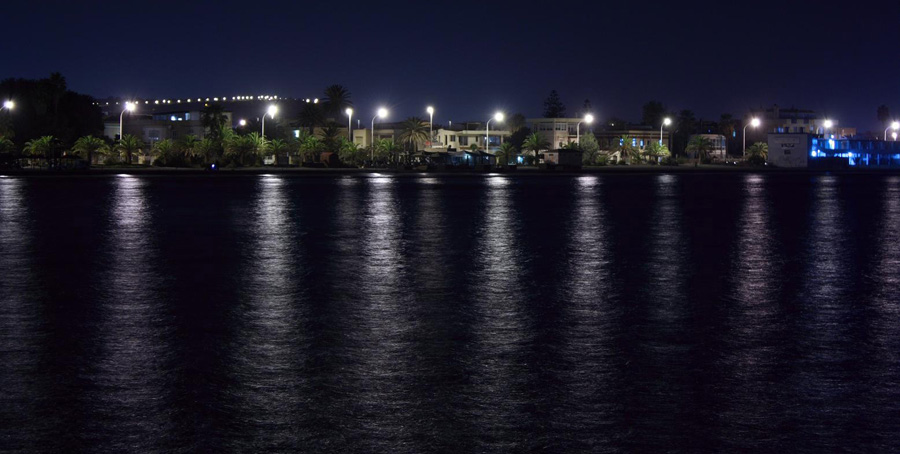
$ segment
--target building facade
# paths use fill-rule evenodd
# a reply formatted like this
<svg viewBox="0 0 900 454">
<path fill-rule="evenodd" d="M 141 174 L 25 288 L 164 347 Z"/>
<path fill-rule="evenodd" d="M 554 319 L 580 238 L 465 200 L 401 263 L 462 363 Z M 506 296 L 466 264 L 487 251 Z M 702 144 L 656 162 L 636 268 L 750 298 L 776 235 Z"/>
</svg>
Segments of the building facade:
<svg viewBox="0 0 900 454">
<path fill-rule="evenodd" d="M 776 166 L 800 168 L 804 167 L 861 168 L 900 168 L 900 141 L 862 140 L 850 138 L 823 138 L 813 134 L 786 134 L 770 133 L 768 139 L 768 163 Z"/>
<path fill-rule="evenodd" d="M 201 111 L 172 111 L 155 113 L 150 115 L 126 114 L 122 120 L 123 133 L 139 137 L 146 143 L 153 143 L 168 139 L 176 140 L 188 135 L 193 135 L 199 138 L 204 138 L 208 132 L 202 123 Z M 118 139 L 120 122 L 118 116 L 107 118 L 104 122 L 104 135 L 114 140 Z M 232 124 L 232 117 L 230 112 L 224 112 L 227 126 Z"/>
<path fill-rule="evenodd" d="M 745 119 L 745 124 L 749 124 L 751 118 L 758 118 L 762 120 L 762 130 L 768 133 L 789 134 L 822 134 L 826 133 L 825 122 L 831 120 L 832 126 L 826 130 L 828 134 L 838 137 L 852 137 L 856 135 L 856 128 L 841 126 L 838 120 L 829 118 L 812 110 L 792 108 L 784 109 L 776 105 L 768 109 L 751 112 Z M 748 136 L 754 131 L 748 130 Z"/>
</svg>

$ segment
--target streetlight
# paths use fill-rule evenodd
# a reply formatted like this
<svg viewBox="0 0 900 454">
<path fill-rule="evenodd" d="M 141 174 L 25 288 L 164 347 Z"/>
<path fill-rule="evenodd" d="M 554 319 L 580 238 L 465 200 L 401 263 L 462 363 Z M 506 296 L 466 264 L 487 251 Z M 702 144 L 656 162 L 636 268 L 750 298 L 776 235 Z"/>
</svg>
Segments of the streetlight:
<svg viewBox="0 0 900 454">
<path fill-rule="evenodd" d="M 247 121 L 244 119 L 240 119 L 239 122 L 239 126 L 241 127 L 245 127 L 247 125 Z"/>
<path fill-rule="evenodd" d="M 594 119 L 593 115 L 589 114 L 586 114 L 583 120 L 578 122 L 576 126 L 576 140 L 578 144 L 579 146 L 580 144 L 580 124 L 583 122 L 590 124 L 592 123 Z"/>
<path fill-rule="evenodd" d="M 134 112 L 136 109 L 136 104 L 131 102 L 126 102 L 125 107 L 122 111 L 120 115 L 119 140 L 122 140 L 123 134 L 123 117 L 126 112 Z"/>
<path fill-rule="evenodd" d="M 429 115 L 429 128 L 430 132 L 429 139 L 429 143 L 430 145 L 433 140 L 433 119 L 434 109 L 432 106 L 428 106 L 426 110 Z"/>
<path fill-rule="evenodd" d="M 372 147 L 371 155 L 371 159 L 374 160 L 374 151 L 375 145 L 374 141 L 375 137 L 374 132 L 374 126 L 376 118 L 386 118 L 388 114 L 388 110 L 382 107 L 378 109 L 376 116 L 373 117 L 372 122 L 371 131 L 372 131 L 371 135 L 372 141 L 371 145 Z"/>
<path fill-rule="evenodd" d="M 659 144 L 662 145 L 663 141 L 663 129 L 665 126 L 669 126 L 672 122 L 671 118 L 665 117 L 667 118 L 664 118 L 661 124 L 660 131 L 660 137 Z"/>
<path fill-rule="evenodd" d="M 348 117 L 348 138 L 352 143 L 352 119 L 353 109 L 348 107 L 345 111 L 345 112 Z"/>
<path fill-rule="evenodd" d="M 263 115 L 262 120 L 262 138 L 265 139 L 265 119 L 266 115 L 269 115 L 273 120 L 278 111 L 278 107 L 275 104 L 268 106 L 266 114 Z"/>
<path fill-rule="evenodd" d="M 833 121 L 829 119 L 825 119 L 823 123 L 823 136 L 827 136 L 827 130 L 833 127 Z"/>
<path fill-rule="evenodd" d="M 893 141 L 896 141 L 898 137 L 898 133 L 896 132 L 892 132 L 891 136 L 892 136 Z"/>
<path fill-rule="evenodd" d="M 742 156 L 746 157 L 746 132 L 747 126 L 752 126 L 755 128 L 759 127 L 762 121 L 758 118 L 753 118 L 750 123 L 745 125 L 743 129 L 743 147 Z"/>
<path fill-rule="evenodd" d="M 15 105 L 14 101 L 8 100 L 3 103 L 3 108 L 4 108 L 10 111 L 14 109 Z"/>
<path fill-rule="evenodd" d="M 896 121 L 894 121 L 889 127 L 885 129 L 884 139 L 886 142 L 887 138 L 887 132 L 890 128 L 896 131 L 900 128 L 900 122 Z"/>
<path fill-rule="evenodd" d="M 487 152 L 489 148 L 489 127 L 490 121 L 495 120 L 498 122 L 502 122 L 504 119 L 504 114 L 501 112 L 496 112 L 493 117 L 487 121 L 486 126 L 486 132 L 485 151 Z"/>
</svg>

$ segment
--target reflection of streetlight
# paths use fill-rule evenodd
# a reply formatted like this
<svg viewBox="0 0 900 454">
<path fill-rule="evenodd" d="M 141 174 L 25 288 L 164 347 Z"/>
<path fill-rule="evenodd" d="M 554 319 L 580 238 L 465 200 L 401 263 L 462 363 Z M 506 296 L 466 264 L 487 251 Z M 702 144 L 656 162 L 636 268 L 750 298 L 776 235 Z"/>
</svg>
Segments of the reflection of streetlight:
<svg viewBox="0 0 900 454">
<path fill-rule="evenodd" d="M 668 118 L 664 118 L 660 128 L 660 137 L 659 144 L 662 145 L 663 139 L 663 130 L 664 126 L 667 126 L 671 124 L 671 119 L 667 117 Z"/>
<path fill-rule="evenodd" d="M 348 116 L 348 138 L 352 143 L 352 121 L 353 109 L 348 107 L 345 111 L 345 112 Z"/>
<path fill-rule="evenodd" d="M 430 132 L 429 137 L 429 144 L 430 146 L 433 139 L 433 119 L 434 109 L 432 106 L 428 106 L 426 110 L 429 115 L 429 128 Z"/>
<path fill-rule="evenodd" d="M 489 125 L 492 120 L 496 120 L 498 122 L 502 122 L 504 119 L 504 114 L 501 112 L 496 112 L 493 118 L 489 119 L 486 124 L 486 132 L 485 151 L 487 152 L 489 148 Z"/>
<path fill-rule="evenodd" d="M 278 107 L 277 106 L 273 104 L 268 107 L 266 114 L 263 115 L 262 120 L 262 135 L 261 133 L 263 140 L 265 137 L 265 119 L 266 115 L 269 115 L 273 120 L 278 111 Z"/>
<path fill-rule="evenodd" d="M 372 140 L 371 147 L 372 145 L 371 157 L 373 161 L 374 159 L 375 138 L 374 131 L 374 126 L 376 118 L 386 118 L 388 114 L 388 110 L 382 107 L 378 109 L 376 116 L 373 117 L 372 122 L 371 129 L 372 133 L 371 136 Z"/>
<path fill-rule="evenodd" d="M 750 123 L 744 126 L 743 131 L 743 150 L 742 154 L 745 158 L 746 154 L 746 132 L 747 126 L 752 126 L 755 128 L 759 127 L 762 121 L 758 118 L 753 118 Z"/>
<path fill-rule="evenodd" d="M 120 119 L 119 138 L 121 140 L 123 136 L 123 117 L 125 112 L 134 112 L 136 109 L 136 104 L 131 102 L 126 102 L 123 110 L 120 115 Z"/>
<path fill-rule="evenodd" d="M 885 129 L 884 141 L 885 140 L 886 142 L 887 136 L 887 132 L 890 128 L 896 131 L 900 128 L 900 122 L 896 121 L 894 121 L 889 127 Z M 892 135 L 896 136 L 896 132 Z"/>
<path fill-rule="evenodd" d="M 583 122 L 590 124 L 592 123 L 594 119 L 593 115 L 589 114 L 586 114 L 582 121 L 579 121 L 576 126 L 576 141 L 580 146 L 580 124 Z"/>
</svg>

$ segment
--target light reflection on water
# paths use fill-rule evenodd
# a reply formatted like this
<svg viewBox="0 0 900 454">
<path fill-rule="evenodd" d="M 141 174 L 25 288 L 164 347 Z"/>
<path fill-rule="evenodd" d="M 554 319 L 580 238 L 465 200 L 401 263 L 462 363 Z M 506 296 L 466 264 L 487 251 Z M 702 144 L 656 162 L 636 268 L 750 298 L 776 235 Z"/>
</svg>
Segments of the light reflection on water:
<svg viewBox="0 0 900 454">
<path fill-rule="evenodd" d="M 109 451 L 166 452 L 174 441 L 175 432 L 172 362 L 173 325 L 167 313 L 161 278 L 154 266 L 157 257 L 144 179 L 121 176 L 113 181 L 113 196 L 110 208 L 110 224 L 105 234 L 110 240 L 108 266 L 97 278 L 103 289 L 95 322 L 97 351 L 93 353 L 91 369 L 89 373 L 91 386 L 85 396 L 85 406 L 92 414 L 86 419 L 85 438 L 88 445 Z"/>
</svg>

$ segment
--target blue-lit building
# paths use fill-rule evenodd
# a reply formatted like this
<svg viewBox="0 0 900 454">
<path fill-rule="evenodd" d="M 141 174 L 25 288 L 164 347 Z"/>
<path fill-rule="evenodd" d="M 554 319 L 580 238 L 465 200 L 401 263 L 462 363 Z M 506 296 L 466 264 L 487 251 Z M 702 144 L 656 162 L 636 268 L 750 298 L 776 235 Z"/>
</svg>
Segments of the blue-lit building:
<svg viewBox="0 0 900 454">
<path fill-rule="evenodd" d="M 768 163 L 780 167 L 821 167 L 844 168 L 862 167 L 871 168 L 900 168 L 900 142 L 865 139 L 824 137 L 808 134 L 780 134 L 770 133 L 768 137 Z"/>
</svg>

